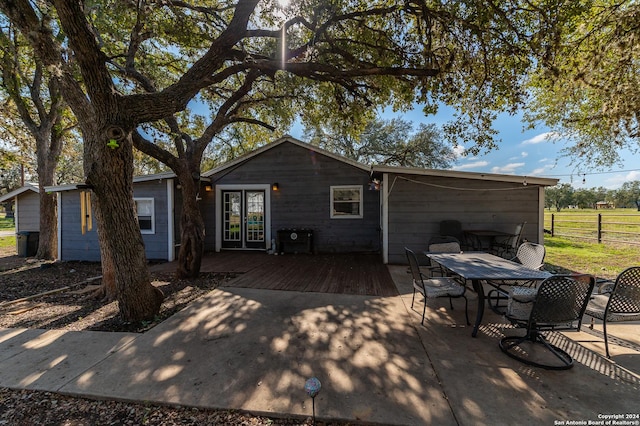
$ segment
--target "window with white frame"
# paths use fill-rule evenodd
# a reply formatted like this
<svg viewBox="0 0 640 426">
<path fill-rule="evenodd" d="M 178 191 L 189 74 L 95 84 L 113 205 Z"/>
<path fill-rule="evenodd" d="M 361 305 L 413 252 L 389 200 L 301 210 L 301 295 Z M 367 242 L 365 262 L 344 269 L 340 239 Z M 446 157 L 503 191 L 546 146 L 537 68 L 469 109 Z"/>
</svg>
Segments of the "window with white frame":
<svg viewBox="0 0 640 426">
<path fill-rule="evenodd" d="M 135 203 L 137 218 L 140 229 L 142 234 L 151 234 L 155 233 L 154 206 L 154 198 L 134 198 Z"/>
<path fill-rule="evenodd" d="M 363 218 L 363 185 L 344 185 L 342 186 L 331 186 L 331 218 L 335 219 L 346 218 L 344 219 Z"/>
</svg>

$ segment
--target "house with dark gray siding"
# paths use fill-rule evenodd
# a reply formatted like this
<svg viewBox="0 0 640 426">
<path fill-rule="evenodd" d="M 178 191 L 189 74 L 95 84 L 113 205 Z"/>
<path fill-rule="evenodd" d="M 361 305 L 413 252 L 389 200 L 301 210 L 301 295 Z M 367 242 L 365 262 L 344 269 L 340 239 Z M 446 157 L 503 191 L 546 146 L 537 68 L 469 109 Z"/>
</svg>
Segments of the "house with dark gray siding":
<svg viewBox="0 0 640 426">
<path fill-rule="evenodd" d="M 373 166 L 373 174 L 383 182 L 381 186 L 382 228 L 383 229 L 382 256 L 385 263 L 405 263 L 404 246 L 419 252 L 424 251 L 430 238 L 439 234 L 440 221 L 457 219 L 465 230 L 491 230 L 513 233 L 517 225 L 526 222 L 523 238 L 529 241 L 542 243 L 544 238 L 544 187 L 556 185 L 557 179 L 480 173 L 381 166 Z"/>
<path fill-rule="evenodd" d="M 212 191 L 203 195 L 203 210 L 207 215 L 207 228 L 206 249 L 217 251 L 228 249 L 253 249 L 328 253 L 351 252 L 379 252 L 381 243 L 380 214 L 380 192 L 371 189 L 371 175 L 369 167 L 286 136 L 245 156 L 203 174 L 209 180 Z"/>
<path fill-rule="evenodd" d="M 517 224 L 526 222 L 525 239 L 536 242 L 543 242 L 544 187 L 555 185 L 558 180 L 532 177 L 383 166 L 368 166 L 286 136 L 203 174 L 199 200 L 205 225 L 205 250 L 212 252 L 227 250 L 256 250 L 289 253 L 326 253 L 367 252 L 380 253 L 383 263 L 405 263 L 404 246 L 423 251 L 431 237 L 439 234 L 440 220 L 453 219 L 460 221 L 464 229 L 491 229 L 511 233 Z M 134 195 L 138 218 L 148 259 L 174 260 L 180 237 L 181 190 L 173 173 L 134 177 Z M 81 205 L 82 186 L 66 185 L 46 189 L 58 193 L 59 259 L 64 260 L 100 260 L 96 226 L 82 226 L 81 213 L 87 216 Z"/>
</svg>

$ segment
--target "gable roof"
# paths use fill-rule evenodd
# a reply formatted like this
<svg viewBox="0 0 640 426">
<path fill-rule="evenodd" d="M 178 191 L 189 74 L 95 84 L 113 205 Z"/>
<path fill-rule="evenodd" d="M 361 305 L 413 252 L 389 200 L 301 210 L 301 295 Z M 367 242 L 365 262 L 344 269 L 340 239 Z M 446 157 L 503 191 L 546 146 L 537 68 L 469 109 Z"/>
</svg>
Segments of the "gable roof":
<svg viewBox="0 0 640 426">
<path fill-rule="evenodd" d="M 290 143 L 316 152 L 373 174 L 391 173 L 454 178 L 469 179 L 517 183 L 522 183 L 545 186 L 555 186 L 559 179 L 545 178 L 530 176 L 511 175 L 444 170 L 405 167 L 381 165 L 368 166 L 353 160 L 299 140 L 289 135 L 286 135 L 278 139 L 244 155 L 203 173 L 202 176 L 206 178 L 243 163 L 266 151 L 274 148 L 284 143 Z"/>
<path fill-rule="evenodd" d="M 269 150 L 286 143 L 290 143 L 298 146 L 318 153 L 346 164 L 370 173 L 371 168 L 361 163 L 310 144 L 299 140 L 289 135 L 286 135 L 255 150 L 241 156 L 217 167 L 202 173 L 202 177 L 209 177 L 225 170 L 243 163 Z"/>
<path fill-rule="evenodd" d="M 28 191 L 32 191 L 38 194 L 39 190 L 37 184 L 30 183 L 26 183 L 21 187 L 16 189 L 0 197 L 0 203 L 9 200 L 22 194 Z"/>
</svg>

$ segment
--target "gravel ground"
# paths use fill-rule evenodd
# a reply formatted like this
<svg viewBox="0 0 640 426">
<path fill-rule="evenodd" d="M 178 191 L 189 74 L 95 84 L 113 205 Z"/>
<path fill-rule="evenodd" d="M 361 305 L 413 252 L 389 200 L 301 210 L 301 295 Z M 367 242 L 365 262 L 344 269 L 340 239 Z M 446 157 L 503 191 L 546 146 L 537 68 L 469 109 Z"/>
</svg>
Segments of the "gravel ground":
<svg viewBox="0 0 640 426">
<path fill-rule="evenodd" d="M 79 262 L 44 263 L 15 256 L 15 249 L 0 249 L 0 327 L 14 327 L 76 330 L 144 332 L 183 308 L 192 301 L 212 290 L 229 278 L 212 274 L 204 274 L 197 280 L 176 280 L 171 274 L 153 275 L 153 284 L 159 287 L 165 295 L 165 300 L 156 321 L 140 323 L 126 323 L 118 317 L 117 302 L 106 303 L 91 296 L 92 291 L 100 282 L 100 265 L 95 263 Z M 45 392 L 0 388 L 0 425 L 53 425 L 68 426 L 93 425 L 312 425 L 312 419 L 280 418 L 268 418 L 230 410 L 203 410 L 191 408 L 104 400 L 93 400 Z M 318 421 L 319 425 L 347 425 L 355 423 L 333 422 L 327 423 Z M 30 298 L 22 302 L 6 304 L 23 298 Z M 50 294 L 31 297 L 46 292 Z"/>
</svg>

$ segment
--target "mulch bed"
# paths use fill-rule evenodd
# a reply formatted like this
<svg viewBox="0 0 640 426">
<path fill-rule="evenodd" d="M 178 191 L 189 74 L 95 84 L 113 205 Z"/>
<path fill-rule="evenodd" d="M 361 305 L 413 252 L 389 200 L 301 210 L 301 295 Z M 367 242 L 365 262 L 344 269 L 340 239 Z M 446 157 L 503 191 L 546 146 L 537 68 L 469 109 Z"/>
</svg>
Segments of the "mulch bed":
<svg viewBox="0 0 640 426">
<path fill-rule="evenodd" d="M 0 272 L 0 327 L 14 327 L 56 329 L 79 331 L 86 330 L 99 331 L 144 332 L 184 308 L 188 304 L 214 289 L 227 280 L 227 276 L 216 274 L 203 274 L 196 280 L 177 280 L 172 273 L 152 274 L 152 284 L 162 290 L 165 296 L 160 312 L 153 320 L 133 323 L 123 321 L 119 315 L 117 301 L 108 303 L 95 297 L 95 289 L 101 285 L 101 269 L 99 263 L 83 262 L 40 262 L 30 259 L 22 259 L 22 265 Z M 17 259 L 9 259 L 15 267 Z"/>
</svg>

